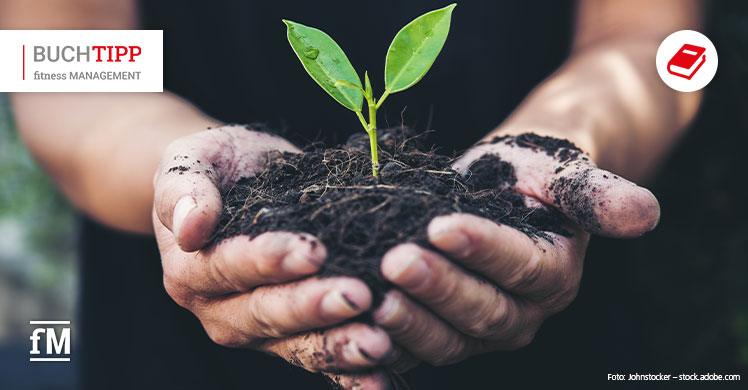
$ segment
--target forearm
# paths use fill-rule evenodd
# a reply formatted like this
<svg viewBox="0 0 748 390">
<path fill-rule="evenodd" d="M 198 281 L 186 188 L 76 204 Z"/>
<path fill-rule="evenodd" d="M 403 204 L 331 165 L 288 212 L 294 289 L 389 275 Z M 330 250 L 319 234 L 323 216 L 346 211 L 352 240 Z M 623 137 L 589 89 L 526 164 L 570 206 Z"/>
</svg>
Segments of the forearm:
<svg viewBox="0 0 748 390">
<path fill-rule="evenodd" d="M 699 29 L 701 4 L 694 0 L 664 0 L 653 2 L 646 0 L 617 1 L 607 0 L 579 0 L 577 23 L 572 53 L 567 61 L 550 77 L 533 91 L 517 109 L 491 136 L 497 132 L 514 134 L 531 131 L 542 134 L 570 139 L 589 153 L 599 166 L 619 173 L 631 179 L 639 180 L 652 174 L 657 164 L 696 113 L 701 99 L 700 92 L 682 93 L 672 90 L 660 80 L 655 67 L 655 54 L 660 43 L 671 32 L 683 29 Z"/>
<path fill-rule="evenodd" d="M 668 88 L 657 76 L 653 56 L 658 44 L 654 39 L 633 39 L 589 47 L 575 54 L 552 76 L 533 91 L 520 106 L 495 132 L 516 134 L 529 131 L 557 137 L 568 138 L 590 153 L 594 161 L 602 167 L 636 180 L 648 176 L 697 111 L 701 95 L 697 93 L 680 93 Z"/>
<path fill-rule="evenodd" d="M 19 132 L 34 156 L 76 206 L 96 219 L 116 228 L 145 233 L 152 231 L 150 215 L 153 195 L 153 176 L 164 148 L 173 140 L 181 136 L 202 130 L 218 123 L 200 112 L 188 103 L 171 94 L 14 94 L 11 98 Z"/>
</svg>

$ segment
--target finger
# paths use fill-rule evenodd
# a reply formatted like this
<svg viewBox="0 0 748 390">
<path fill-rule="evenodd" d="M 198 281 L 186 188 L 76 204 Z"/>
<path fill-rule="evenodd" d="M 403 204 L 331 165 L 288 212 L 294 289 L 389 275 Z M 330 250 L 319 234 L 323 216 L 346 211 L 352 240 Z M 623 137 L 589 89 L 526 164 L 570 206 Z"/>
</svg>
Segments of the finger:
<svg viewBox="0 0 748 390">
<path fill-rule="evenodd" d="M 419 361 L 398 347 L 394 346 L 392 350 L 393 354 L 397 356 L 394 363 L 387 363 L 385 367 L 364 373 L 359 374 L 341 373 L 334 373 L 324 372 L 324 374 L 332 383 L 336 388 L 349 389 L 409 389 L 410 387 L 406 380 L 401 374 L 417 366 Z"/>
<path fill-rule="evenodd" d="M 659 204 L 655 196 L 648 190 L 607 171 L 593 167 L 586 163 L 576 163 L 560 167 L 549 182 L 543 201 L 551 203 L 590 233 L 612 237 L 636 237 L 654 229 L 658 223 L 660 214 Z"/>
<path fill-rule="evenodd" d="M 176 283 L 190 287 L 192 291 L 206 297 L 247 291 L 261 285 L 275 284 L 292 280 L 317 272 L 327 256 L 326 248 L 319 240 L 307 234 L 284 232 L 269 232 L 250 239 L 246 236 L 238 236 L 227 239 L 197 254 L 185 254 L 181 256 L 162 256 L 165 279 L 171 283 Z"/>
<path fill-rule="evenodd" d="M 459 361 L 468 356 L 476 347 L 478 342 L 459 333 L 427 310 L 408 299 L 405 295 L 397 290 L 392 290 L 386 294 L 381 306 L 374 311 L 373 316 L 376 323 L 389 333 L 395 343 L 401 346 L 408 351 L 415 357 L 432 365 L 444 365 Z"/>
<path fill-rule="evenodd" d="M 364 283 L 356 279 L 344 277 L 334 278 L 310 278 L 288 284 L 260 287 L 247 294 L 237 294 L 210 300 L 196 309 L 210 337 L 219 344 L 229 346 L 242 346 L 262 338 L 283 338 L 302 331 L 333 325 L 342 321 L 359 315 L 370 307 L 372 298 L 370 290 Z"/>
<path fill-rule="evenodd" d="M 387 390 L 400 387 L 394 387 L 392 380 L 392 375 L 382 370 L 377 370 L 372 372 L 361 374 L 342 374 L 324 373 L 336 388 L 348 390 Z"/>
<path fill-rule="evenodd" d="M 293 364 L 313 372 L 323 371 L 333 373 L 360 371 L 386 363 L 392 356 L 393 345 L 387 333 L 380 328 L 358 323 L 352 323 L 326 330 L 304 333 L 281 339 L 270 339 L 264 342 L 260 348 L 265 351 L 276 355 Z"/>
<path fill-rule="evenodd" d="M 465 334 L 479 339 L 508 340 L 515 337 L 524 330 L 532 327 L 541 316 L 538 308 L 518 300 L 487 282 L 465 272 L 438 254 L 421 248 L 414 244 L 404 244 L 391 249 L 382 259 L 382 272 L 385 277 L 458 330 Z"/>
<path fill-rule="evenodd" d="M 467 214 L 453 214 L 434 218 L 427 228 L 429 242 L 466 267 L 484 276 L 506 290 L 529 298 L 541 300 L 568 287 L 573 288 L 573 284 L 580 277 L 583 258 L 583 249 L 588 238 L 584 235 L 582 240 L 556 240 L 553 244 L 543 239 L 534 241 L 521 232 L 504 225 L 498 225 L 486 219 Z"/>
<path fill-rule="evenodd" d="M 201 248 L 210 238 L 220 217 L 222 204 L 218 184 L 218 176 L 207 157 L 199 151 L 203 149 L 190 138 L 172 143 L 166 152 L 154 181 L 154 208 L 161 223 L 174 234 L 177 244 L 184 250 L 190 252 Z"/>
</svg>

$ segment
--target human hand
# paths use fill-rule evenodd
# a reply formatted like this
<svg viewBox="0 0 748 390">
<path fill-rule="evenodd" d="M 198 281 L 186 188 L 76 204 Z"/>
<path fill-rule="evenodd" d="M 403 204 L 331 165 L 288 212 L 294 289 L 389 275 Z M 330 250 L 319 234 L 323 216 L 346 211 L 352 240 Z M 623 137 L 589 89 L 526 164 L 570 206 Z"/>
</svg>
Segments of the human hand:
<svg viewBox="0 0 748 390">
<path fill-rule="evenodd" d="M 175 302 L 195 314 L 212 340 L 222 346 L 251 348 L 271 353 L 308 370 L 332 373 L 361 370 L 384 363 L 394 356 L 389 336 L 379 328 L 355 322 L 328 329 L 369 309 L 372 297 L 368 287 L 357 279 L 345 277 L 319 279 L 308 276 L 316 273 L 326 258 L 326 250 L 322 243 L 310 235 L 285 232 L 269 232 L 250 239 L 246 236 L 237 236 L 205 249 L 219 219 L 222 207 L 220 191 L 229 187 L 241 177 L 254 174 L 263 164 L 267 153 L 273 151 L 298 151 L 295 147 L 281 138 L 235 126 L 230 126 L 198 133 L 174 141 L 167 149 L 154 179 L 155 191 L 153 222 L 163 265 L 165 289 Z M 383 387 L 387 379 L 380 373 L 368 375 L 335 376 L 342 384 L 362 383 L 371 388 Z M 323 331 L 310 331 L 319 328 L 328 328 Z"/>
<path fill-rule="evenodd" d="M 452 364 L 473 355 L 496 350 L 513 350 L 529 344 L 543 321 L 568 306 L 576 295 L 581 277 L 584 256 L 590 233 L 614 237 L 635 237 L 653 229 L 659 220 L 659 204 L 651 192 L 609 172 L 596 168 L 586 155 L 569 148 L 552 150 L 538 146 L 538 139 L 523 135 L 501 139 L 497 142 L 480 144 L 470 150 L 453 165 L 456 170 L 469 174 L 469 165 L 486 153 L 496 153 L 503 160 L 513 164 L 517 180 L 515 189 L 528 196 L 528 204 L 538 207 L 554 206 L 570 219 L 570 236 L 547 232 L 552 241 L 541 238 L 532 239 L 520 231 L 469 214 L 454 214 L 435 218 L 428 227 L 428 241 L 444 255 L 412 244 L 403 244 L 392 249 L 384 256 L 381 267 L 383 276 L 399 288 L 388 292 L 382 304 L 374 313 L 375 322 L 388 332 L 396 343 L 418 358 L 434 365 Z"/>
</svg>

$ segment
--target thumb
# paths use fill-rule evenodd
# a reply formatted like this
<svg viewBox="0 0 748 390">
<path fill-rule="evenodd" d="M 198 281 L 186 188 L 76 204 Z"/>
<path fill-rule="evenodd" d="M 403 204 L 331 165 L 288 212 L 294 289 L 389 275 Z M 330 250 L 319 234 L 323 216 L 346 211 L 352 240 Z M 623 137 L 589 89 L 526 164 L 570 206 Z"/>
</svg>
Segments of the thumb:
<svg viewBox="0 0 748 390">
<path fill-rule="evenodd" d="M 175 240 L 181 249 L 188 252 L 196 251 L 204 246 L 210 238 L 219 220 L 222 207 L 221 196 L 217 185 L 218 181 L 216 172 L 206 159 L 189 153 L 194 153 L 195 148 L 189 149 L 177 143 L 168 150 L 154 180 L 155 191 L 154 198 L 154 208 L 157 216 L 161 223 L 173 233 Z M 183 154 L 182 150 L 190 152 Z"/>
<path fill-rule="evenodd" d="M 624 238 L 637 237 L 654 229 L 659 222 L 660 208 L 656 197 L 647 189 L 607 171 L 596 168 L 587 163 L 571 165 L 554 174 L 548 182 L 542 201 L 552 204 L 590 233 L 604 236 Z"/>
<path fill-rule="evenodd" d="M 501 160 L 511 163 L 517 180 L 514 188 L 524 194 L 535 198 L 546 204 L 554 206 L 574 222 L 590 233 L 604 236 L 621 238 L 636 237 L 654 229 L 659 221 L 660 209 L 658 201 L 650 191 L 608 171 L 597 168 L 587 155 L 570 143 L 548 137 L 539 137 L 540 141 L 553 141 L 564 146 L 551 149 L 539 147 L 543 142 L 531 143 L 522 141 L 526 134 L 515 137 L 501 137 L 499 142 L 482 143 L 471 149 L 453 165 L 457 171 L 465 172 L 485 154 L 497 155 Z"/>
<path fill-rule="evenodd" d="M 200 249 L 209 241 L 220 218 L 222 207 L 220 188 L 227 188 L 242 176 L 254 174 L 270 151 L 281 151 L 300 152 L 296 147 L 284 139 L 265 133 L 253 131 L 247 126 L 229 125 L 217 129 L 205 131 L 181 138 L 170 144 L 166 151 L 154 180 L 155 189 L 154 206 L 156 214 L 161 223 L 172 232 L 178 245 L 185 251 L 194 251 Z"/>
</svg>

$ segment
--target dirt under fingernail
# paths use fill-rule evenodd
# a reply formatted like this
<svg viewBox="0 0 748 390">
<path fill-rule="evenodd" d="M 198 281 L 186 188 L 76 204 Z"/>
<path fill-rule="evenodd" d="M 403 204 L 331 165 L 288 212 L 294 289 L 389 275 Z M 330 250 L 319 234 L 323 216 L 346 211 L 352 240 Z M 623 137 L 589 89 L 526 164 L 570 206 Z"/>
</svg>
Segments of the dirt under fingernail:
<svg viewBox="0 0 748 390">
<path fill-rule="evenodd" d="M 370 361 L 375 363 L 379 361 L 379 359 L 374 358 L 374 357 L 361 347 L 358 347 L 358 350 L 361 355 L 366 359 Z"/>
<path fill-rule="evenodd" d="M 346 293 L 341 293 L 341 295 L 343 299 L 347 304 L 352 309 L 356 311 L 360 310 L 360 306 L 353 301 Z"/>
</svg>

